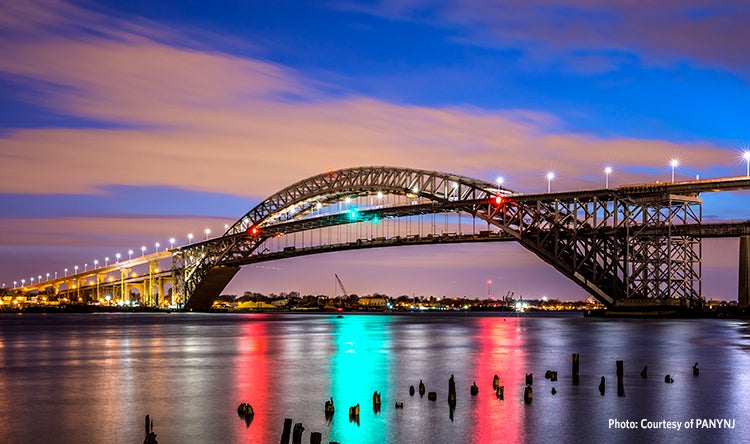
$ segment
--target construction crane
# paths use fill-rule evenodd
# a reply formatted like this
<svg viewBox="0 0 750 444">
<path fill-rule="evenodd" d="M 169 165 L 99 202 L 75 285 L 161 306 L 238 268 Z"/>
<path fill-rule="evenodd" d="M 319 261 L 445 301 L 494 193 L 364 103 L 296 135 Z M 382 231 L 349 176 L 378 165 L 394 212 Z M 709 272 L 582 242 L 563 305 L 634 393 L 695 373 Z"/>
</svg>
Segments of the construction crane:
<svg viewBox="0 0 750 444">
<path fill-rule="evenodd" d="M 342 282 L 337 274 L 334 274 L 336 280 L 339 288 L 342 290 L 343 294 L 342 298 L 347 298 L 348 296 L 346 289 L 344 287 Z"/>
</svg>

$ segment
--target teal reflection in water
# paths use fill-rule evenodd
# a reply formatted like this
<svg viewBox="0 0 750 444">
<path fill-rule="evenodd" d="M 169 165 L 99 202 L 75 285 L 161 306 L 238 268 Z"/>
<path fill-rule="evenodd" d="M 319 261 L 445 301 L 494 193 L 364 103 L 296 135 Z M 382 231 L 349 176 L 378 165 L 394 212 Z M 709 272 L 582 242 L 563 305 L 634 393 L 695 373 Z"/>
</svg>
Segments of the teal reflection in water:
<svg viewBox="0 0 750 444">
<path fill-rule="evenodd" d="M 373 410 L 372 399 L 373 393 L 377 390 L 381 395 L 383 412 L 389 410 L 393 399 L 392 392 L 388 386 L 388 375 L 391 368 L 391 355 L 390 350 L 392 317 L 379 315 L 345 315 L 341 318 L 331 318 L 335 351 L 331 359 L 330 376 L 332 391 L 336 412 L 332 420 L 330 432 L 330 441 L 353 443 L 381 443 L 389 436 L 386 416 L 382 412 L 377 414 Z M 349 407 L 360 403 L 359 424 L 349 421 Z"/>
</svg>

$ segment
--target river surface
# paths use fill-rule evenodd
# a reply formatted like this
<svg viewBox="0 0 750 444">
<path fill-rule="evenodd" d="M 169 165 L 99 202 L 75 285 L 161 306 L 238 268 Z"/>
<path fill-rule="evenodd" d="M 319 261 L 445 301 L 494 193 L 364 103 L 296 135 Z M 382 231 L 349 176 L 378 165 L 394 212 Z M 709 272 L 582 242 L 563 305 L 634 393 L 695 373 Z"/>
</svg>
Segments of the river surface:
<svg viewBox="0 0 750 444">
<path fill-rule="evenodd" d="M 750 322 L 741 320 L 617 320 L 562 316 L 434 314 L 393 315 L 375 314 L 313 315 L 291 314 L 3 314 L 0 322 L 0 443 L 143 443 L 145 416 L 149 413 L 159 443 L 279 443 L 285 418 L 304 424 L 303 443 L 308 443 L 312 431 L 322 432 L 323 443 L 387 443 L 716 442 L 745 442 L 750 435 Z M 409 385 L 417 386 L 421 378 L 428 390 L 437 392 L 437 402 L 409 393 Z M 249 426 L 236 413 L 240 402 L 250 403 L 256 412 Z M 452 418 L 447 398 L 449 376 L 456 378 L 457 399 Z M 617 393 L 616 360 L 624 360 L 624 397 Z M 572 384 L 572 353 L 580 355 L 580 383 Z M 533 399 L 523 402 L 526 373 L 533 373 Z M 323 404 L 331 396 L 337 409 L 330 423 L 325 420 Z M 495 373 L 504 387 L 504 400 L 498 400 L 491 386 Z M 360 422 L 349 422 L 348 407 L 360 403 Z M 375 414 L 371 397 L 376 390 L 382 394 L 382 410 Z M 556 383 L 544 378 L 546 370 L 558 371 Z M 477 397 L 469 394 L 474 380 L 480 389 Z M 598 391 L 601 376 L 605 376 L 605 395 Z M 692 367 L 697 361 L 701 374 L 694 377 Z M 649 378 L 639 375 L 646 364 Z M 668 373 L 675 382 L 663 382 Z"/>
</svg>

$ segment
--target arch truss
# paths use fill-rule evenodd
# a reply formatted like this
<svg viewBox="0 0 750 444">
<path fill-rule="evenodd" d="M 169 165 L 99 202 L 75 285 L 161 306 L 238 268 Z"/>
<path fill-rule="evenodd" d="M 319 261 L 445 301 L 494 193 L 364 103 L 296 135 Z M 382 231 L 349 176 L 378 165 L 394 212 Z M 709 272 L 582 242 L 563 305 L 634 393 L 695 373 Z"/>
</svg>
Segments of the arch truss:
<svg viewBox="0 0 750 444">
<path fill-rule="evenodd" d="M 556 194 L 522 195 L 491 183 L 453 174 L 394 167 L 360 167 L 327 172 L 295 183 L 268 198 L 244 215 L 220 237 L 181 248 L 173 256 L 173 270 L 177 291 L 186 303 L 185 308 L 207 309 L 242 265 L 258 260 L 258 249 L 265 241 L 279 235 L 325 227 L 361 222 L 367 218 L 380 219 L 446 212 L 465 213 L 494 225 L 610 307 L 630 301 L 659 300 L 695 301 L 700 299 L 700 240 L 678 231 L 680 225 L 701 223 L 701 201 L 696 197 L 670 194 L 663 190 L 627 188 Z M 377 204 L 383 195 L 403 196 L 414 200 L 406 205 L 376 205 L 362 211 L 340 210 L 343 201 L 371 196 Z"/>
</svg>

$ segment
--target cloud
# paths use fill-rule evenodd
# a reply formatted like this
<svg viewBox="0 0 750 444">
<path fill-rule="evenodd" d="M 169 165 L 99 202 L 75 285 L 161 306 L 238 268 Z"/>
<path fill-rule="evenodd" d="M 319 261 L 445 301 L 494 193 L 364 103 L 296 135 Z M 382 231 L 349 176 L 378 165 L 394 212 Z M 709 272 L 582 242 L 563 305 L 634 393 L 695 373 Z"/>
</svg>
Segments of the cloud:
<svg viewBox="0 0 750 444">
<path fill-rule="evenodd" d="M 366 12 L 397 20 L 416 21 L 450 29 L 458 34 L 453 38 L 475 45 L 522 48 L 532 60 L 567 60 L 574 69 L 583 62 L 582 71 L 614 69 L 621 63 L 629 61 L 629 54 L 636 54 L 651 64 L 669 64 L 688 61 L 704 66 L 719 67 L 747 76 L 749 67 L 746 55 L 750 50 L 750 30 L 747 26 L 750 16 L 750 5 L 743 0 L 708 2 L 701 0 L 669 0 L 654 2 L 631 0 L 531 0 L 449 0 L 438 2 L 416 0 L 406 3 L 384 0 L 375 5 L 365 5 L 359 2 L 339 3 L 339 7 Z M 583 61 L 588 57 L 595 59 L 595 66 Z"/>
</svg>

